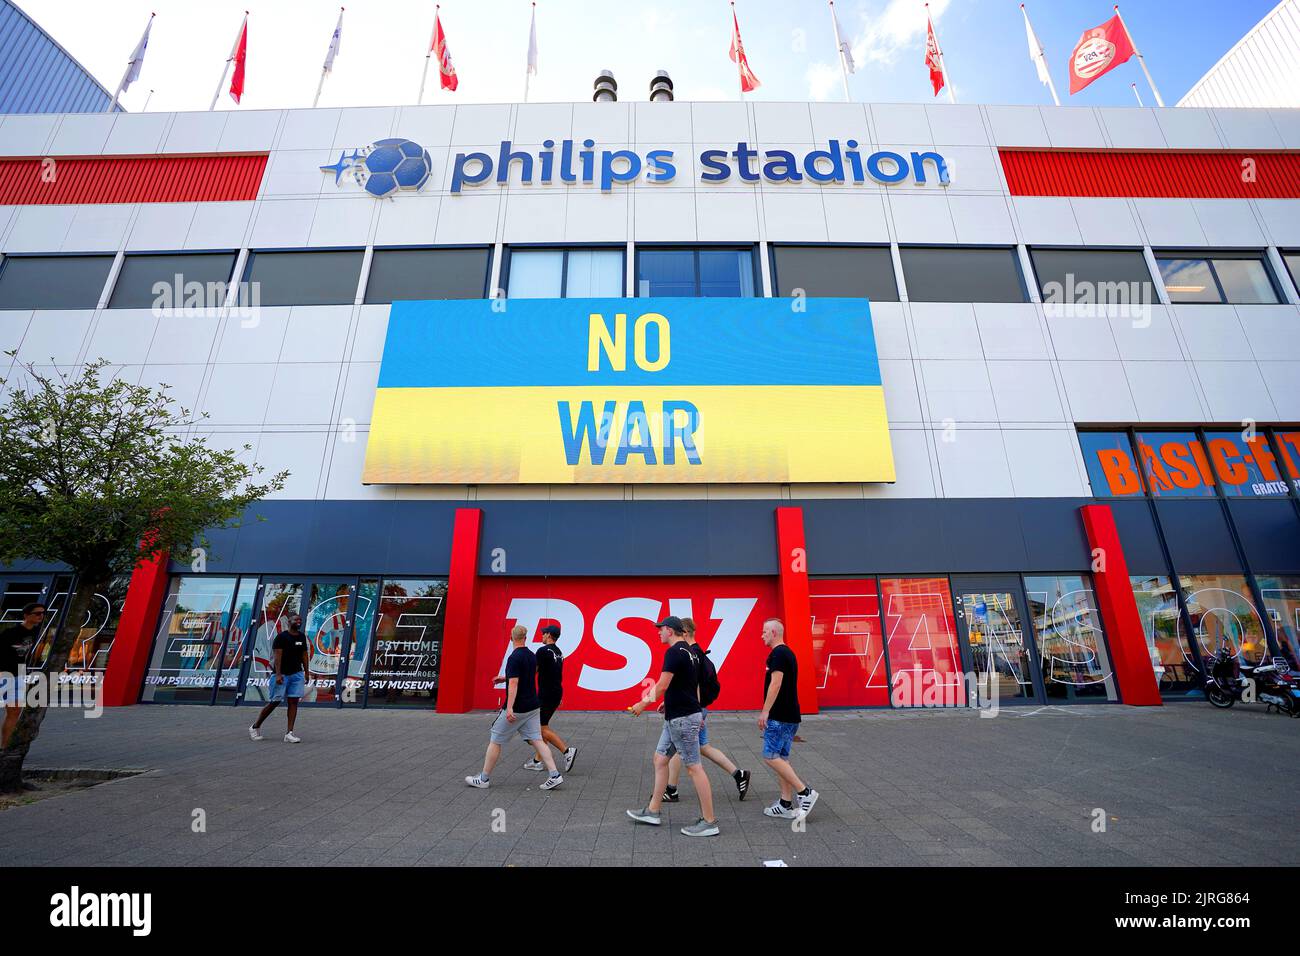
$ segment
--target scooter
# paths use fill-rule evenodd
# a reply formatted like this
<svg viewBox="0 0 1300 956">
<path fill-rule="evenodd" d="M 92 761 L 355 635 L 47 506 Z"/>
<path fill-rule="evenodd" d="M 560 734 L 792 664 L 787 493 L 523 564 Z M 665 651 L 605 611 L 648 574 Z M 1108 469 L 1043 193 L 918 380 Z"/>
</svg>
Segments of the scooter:
<svg viewBox="0 0 1300 956">
<path fill-rule="evenodd" d="M 1223 709 L 1230 708 L 1239 700 L 1244 700 L 1253 686 L 1255 701 L 1265 703 L 1269 712 L 1276 708 L 1281 713 L 1300 718 L 1300 674 L 1290 669 L 1285 659 L 1274 658 L 1272 662 L 1255 665 L 1240 665 L 1227 643 L 1223 642 L 1214 656 L 1205 658 L 1205 690 L 1207 699 L 1212 706 Z"/>
</svg>

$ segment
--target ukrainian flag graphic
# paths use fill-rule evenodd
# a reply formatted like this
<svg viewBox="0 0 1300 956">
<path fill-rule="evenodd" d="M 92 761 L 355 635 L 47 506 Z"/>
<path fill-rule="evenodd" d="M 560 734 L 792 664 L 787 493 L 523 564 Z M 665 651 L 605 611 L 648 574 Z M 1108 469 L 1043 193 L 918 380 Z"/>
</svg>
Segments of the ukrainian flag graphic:
<svg viewBox="0 0 1300 956">
<path fill-rule="evenodd" d="M 363 477 L 365 483 L 677 483 L 700 482 L 890 482 L 895 478 L 886 409 L 867 299 L 638 298 L 634 299 L 484 300 L 399 302 L 392 305 L 372 417 Z"/>
</svg>

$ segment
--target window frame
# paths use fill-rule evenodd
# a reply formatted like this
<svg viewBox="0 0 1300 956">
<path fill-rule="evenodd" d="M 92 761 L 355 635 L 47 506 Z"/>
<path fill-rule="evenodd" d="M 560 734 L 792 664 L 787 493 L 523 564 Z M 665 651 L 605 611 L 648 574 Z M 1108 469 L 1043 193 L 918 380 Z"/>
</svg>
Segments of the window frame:
<svg viewBox="0 0 1300 956">
<path fill-rule="evenodd" d="M 502 262 L 500 287 L 504 290 L 506 298 L 510 297 L 510 280 L 512 259 L 514 251 L 562 252 L 560 298 L 568 298 L 569 270 L 569 255 L 571 251 L 618 251 L 620 255 L 620 274 L 622 278 L 619 298 L 627 298 L 627 243 L 611 243 L 582 243 L 566 244 L 544 243 L 515 243 L 504 245 L 502 253 Z"/>
<path fill-rule="evenodd" d="M 899 272 L 894 259 L 891 242 L 774 242 L 768 241 L 768 261 L 773 297 L 783 298 L 777 259 L 777 250 L 785 249 L 879 249 L 884 251 L 889 258 L 890 272 L 894 287 L 894 297 L 890 299 L 875 299 L 868 297 L 871 303 L 897 303 L 902 301 Z"/>
<path fill-rule="evenodd" d="M 240 284 L 240 280 L 236 280 L 236 270 L 239 264 L 239 257 L 242 250 L 238 248 L 209 248 L 211 249 L 159 250 L 136 250 L 124 251 L 121 266 L 115 273 L 111 273 L 112 285 L 108 292 L 104 308 L 109 310 L 141 308 L 137 306 L 116 306 L 112 304 L 128 261 L 133 258 L 148 257 L 169 257 L 230 255 L 231 259 L 229 274 L 226 280 L 227 290 Z"/>
<path fill-rule="evenodd" d="M 749 253 L 754 293 L 753 298 L 763 298 L 768 297 L 762 283 L 761 268 L 759 260 L 757 243 L 712 242 L 692 243 L 663 242 L 665 243 L 636 243 L 633 282 L 633 298 L 646 298 L 655 296 L 641 296 L 640 289 L 641 256 L 643 252 L 690 251 L 693 256 L 695 292 L 693 296 L 683 296 L 679 298 L 711 298 L 700 295 L 701 276 L 699 252 L 704 251 L 726 251 L 745 252 Z"/>
<path fill-rule="evenodd" d="M 1202 261 L 1209 270 L 1219 297 L 1218 302 L 1194 302 L 1169 300 L 1171 305 L 1182 306 L 1226 305 L 1230 306 L 1277 305 L 1286 303 L 1278 278 L 1274 273 L 1266 248 L 1251 248 L 1227 249 L 1209 248 L 1199 249 L 1182 247 L 1153 249 L 1152 254 L 1161 279 L 1160 286 L 1169 298 L 1168 288 L 1161 265 L 1162 260 L 1188 259 Z M 1235 302 L 1228 299 L 1217 268 L 1214 263 L 1214 259 L 1260 262 L 1274 297 L 1273 302 Z"/>
<path fill-rule="evenodd" d="M 261 307 L 268 308 L 310 307 L 352 305 L 356 304 L 357 294 L 363 274 L 368 284 L 369 271 L 366 255 L 368 246 L 358 246 L 293 247 L 281 248 L 246 248 L 246 259 L 240 280 L 242 284 L 248 285 L 253 281 L 251 277 L 257 255 L 293 254 L 339 252 L 358 253 L 361 257 L 356 286 L 350 299 L 346 302 L 312 303 L 293 302 L 283 303 L 261 303 Z"/>
<path fill-rule="evenodd" d="M 365 285 L 364 290 L 360 297 L 362 305 L 391 305 L 391 302 L 368 302 L 374 263 L 374 255 L 381 252 L 399 251 L 481 251 L 485 253 L 485 265 L 480 298 L 486 299 L 492 297 L 490 288 L 493 259 L 493 245 L 484 243 L 466 243 L 443 245 L 411 244 L 377 245 L 362 248 L 362 252 L 370 251 L 369 259 L 363 262 L 363 276 Z M 265 251 L 309 251 L 307 250 L 261 250 Z M 342 248 L 321 251 L 346 251 Z"/>
<path fill-rule="evenodd" d="M 988 304 L 1025 304 L 1033 302 L 1027 282 L 1024 267 L 1019 254 L 1019 244 L 979 243 L 968 244 L 960 243 L 898 243 L 899 263 L 904 285 L 908 286 L 904 255 L 911 250 L 944 250 L 948 251 L 993 250 L 1002 251 L 1010 253 L 1020 291 L 1021 299 L 1014 301 L 995 301 Z M 969 304 L 984 303 L 989 301 L 969 297 L 961 299 L 919 299 L 914 296 L 909 285 L 908 294 L 908 303 L 931 304 L 954 303 Z"/>
<path fill-rule="evenodd" d="M 1028 258 L 1034 286 L 1038 291 L 1040 300 L 1046 303 L 1039 266 L 1034 254 L 1037 249 L 1046 252 L 1067 252 L 1088 254 L 1094 252 L 1106 252 L 1135 253 L 1141 260 L 1147 281 L 1151 284 L 1154 295 L 1151 304 L 1156 305 L 1160 304 L 1159 292 L 1164 286 L 1163 281 L 1157 284 L 1151 274 L 1150 265 L 1145 258 L 1145 246 L 1129 244 L 1107 245 L 1092 245 L 1037 243 L 1024 243 Z"/>
<path fill-rule="evenodd" d="M 114 272 L 118 252 L 95 252 L 13 253 L 0 256 L 0 283 L 12 260 L 50 259 L 89 258 L 104 259 L 109 260 L 109 266 L 94 302 L 87 306 L 24 306 L 16 308 L 6 308 L 0 305 L 0 311 L 93 311 L 99 308 L 100 301 L 105 300 L 105 289 L 110 299 L 117 277 Z"/>
</svg>

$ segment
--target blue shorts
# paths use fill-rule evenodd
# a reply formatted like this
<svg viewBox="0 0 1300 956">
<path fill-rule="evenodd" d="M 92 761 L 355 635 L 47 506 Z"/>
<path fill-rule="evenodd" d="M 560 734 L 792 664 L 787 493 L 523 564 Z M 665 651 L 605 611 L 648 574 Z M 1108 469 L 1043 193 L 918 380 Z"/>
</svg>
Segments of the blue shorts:
<svg viewBox="0 0 1300 956">
<path fill-rule="evenodd" d="M 698 739 L 698 744 L 701 748 L 708 745 L 707 718 L 707 710 L 701 711 L 701 724 Z"/>
<path fill-rule="evenodd" d="M 277 682 L 274 673 L 270 679 L 270 701 L 275 702 L 282 701 L 286 698 L 298 699 L 304 696 L 305 681 L 303 672 L 299 672 L 284 676 L 283 682 Z"/>
<path fill-rule="evenodd" d="M 773 720 L 768 720 L 763 735 L 763 759 L 768 760 L 777 758 L 788 759 L 790 755 L 792 744 L 800 724 Z"/>
</svg>

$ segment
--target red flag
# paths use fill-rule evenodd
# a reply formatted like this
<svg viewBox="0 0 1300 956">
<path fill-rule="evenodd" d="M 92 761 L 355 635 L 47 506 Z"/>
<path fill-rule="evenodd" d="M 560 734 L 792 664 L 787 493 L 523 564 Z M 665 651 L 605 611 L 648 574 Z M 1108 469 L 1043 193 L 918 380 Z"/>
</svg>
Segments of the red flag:
<svg viewBox="0 0 1300 956">
<path fill-rule="evenodd" d="M 434 35 L 431 51 L 436 55 L 439 61 L 440 83 L 442 89 L 454 91 L 458 88 L 458 78 L 448 49 L 445 35 L 440 22 L 440 15 L 436 12 Z"/>
<path fill-rule="evenodd" d="M 932 23 L 927 14 L 927 40 L 925 58 L 925 63 L 928 67 L 933 90 L 936 97 L 945 84 L 945 80 L 938 43 L 933 28 Z"/>
<path fill-rule="evenodd" d="M 1070 61 L 1070 93 L 1074 94 L 1102 75 L 1131 58 L 1136 51 L 1117 13 L 1116 15 L 1099 27 L 1085 31 L 1073 51 Z"/>
<path fill-rule="evenodd" d="M 733 35 L 729 52 L 729 58 L 739 66 L 741 92 L 751 92 L 762 85 L 749 66 L 742 42 L 737 19 L 733 4 Z"/>
<path fill-rule="evenodd" d="M 229 94 L 235 102 L 239 104 L 244 90 L 247 37 L 247 19 L 246 17 L 231 58 L 234 62 L 234 66 Z"/>
</svg>

